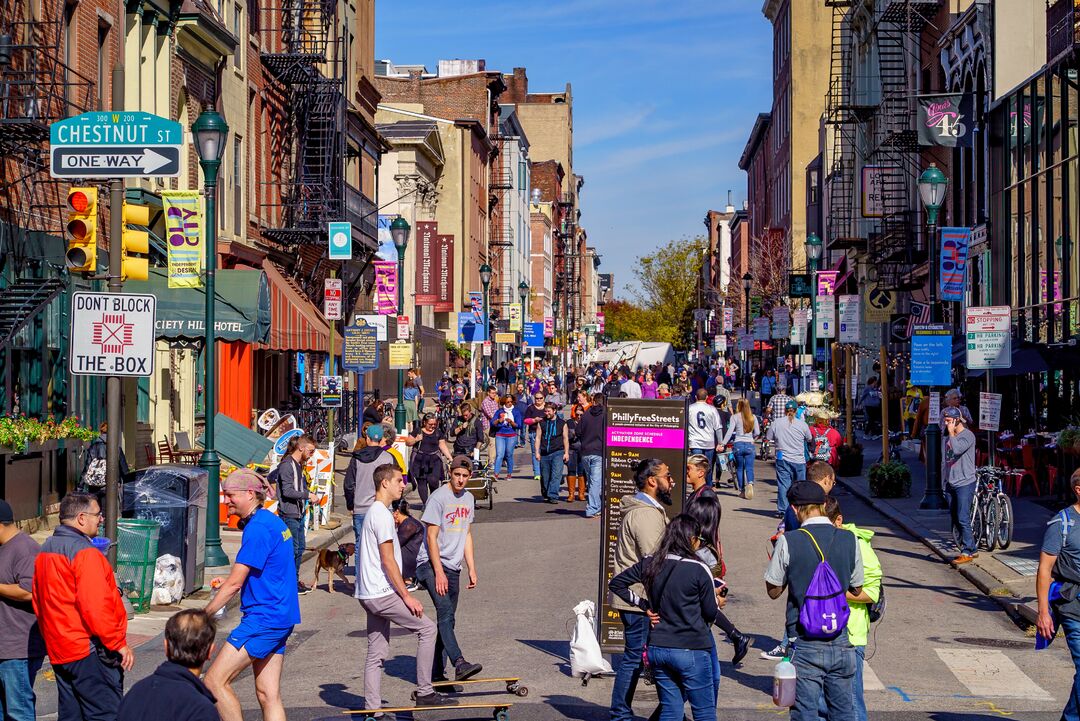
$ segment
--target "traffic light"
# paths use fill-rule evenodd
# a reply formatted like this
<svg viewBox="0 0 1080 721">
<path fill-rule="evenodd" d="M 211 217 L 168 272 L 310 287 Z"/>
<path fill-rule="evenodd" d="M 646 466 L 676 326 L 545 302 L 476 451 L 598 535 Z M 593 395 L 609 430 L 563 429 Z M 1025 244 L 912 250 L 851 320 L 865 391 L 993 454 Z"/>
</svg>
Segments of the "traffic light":
<svg viewBox="0 0 1080 721">
<path fill-rule="evenodd" d="M 149 254 L 149 236 L 147 231 L 129 229 L 127 225 L 135 225 L 145 227 L 149 225 L 150 209 L 146 206 L 135 205 L 124 202 L 122 208 L 123 229 L 121 242 L 122 246 L 122 276 L 127 280 L 148 280 L 148 258 L 132 255 L 132 253 Z"/>
<path fill-rule="evenodd" d="M 66 263 L 68 270 L 73 272 L 94 273 L 97 269 L 97 212 L 98 190 L 92 187 L 71 187 L 68 192 L 67 201 L 69 210 L 66 231 L 67 240 Z"/>
</svg>

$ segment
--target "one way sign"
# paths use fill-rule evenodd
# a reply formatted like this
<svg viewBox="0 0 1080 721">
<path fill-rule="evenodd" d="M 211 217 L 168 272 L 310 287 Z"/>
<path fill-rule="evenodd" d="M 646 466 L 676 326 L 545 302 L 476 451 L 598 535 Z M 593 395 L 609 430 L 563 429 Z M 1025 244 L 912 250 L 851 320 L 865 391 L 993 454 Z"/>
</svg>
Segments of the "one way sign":
<svg viewBox="0 0 1080 721">
<path fill-rule="evenodd" d="M 52 148 L 51 176 L 63 178 L 166 177 L 176 177 L 180 175 L 180 149 L 173 146 L 127 147 L 61 146 Z"/>
</svg>

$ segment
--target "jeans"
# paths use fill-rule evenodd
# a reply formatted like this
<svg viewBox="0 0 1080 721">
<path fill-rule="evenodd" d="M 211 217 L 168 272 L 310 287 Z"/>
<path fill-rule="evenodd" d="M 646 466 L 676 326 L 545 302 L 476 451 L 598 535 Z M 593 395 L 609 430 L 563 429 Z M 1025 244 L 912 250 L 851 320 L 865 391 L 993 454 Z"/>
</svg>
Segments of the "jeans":
<svg viewBox="0 0 1080 721">
<path fill-rule="evenodd" d="M 864 680 L 864 674 L 865 646 L 855 646 L 856 664 L 852 686 L 853 708 L 856 721 L 867 721 L 867 711 L 865 703 L 863 688 Z"/>
<path fill-rule="evenodd" d="M 353 528 L 355 536 L 355 542 L 358 548 L 361 540 L 361 534 L 362 528 L 366 514 L 353 514 Z"/>
<path fill-rule="evenodd" d="M 504 458 L 506 463 L 508 477 L 513 474 L 513 455 L 516 443 L 516 436 L 506 436 L 498 435 L 494 439 L 496 450 L 495 464 L 492 472 L 496 477 L 502 469 Z"/>
<path fill-rule="evenodd" d="M 853 683 L 856 670 L 856 653 L 843 634 L 840 639 L 829 642 L 822 642 L 799 640 L 796 644 L 792 662 L 796 669 L 796 700 L 791 712 L 791 721 L 818 721 L 820 698 L 824 695 L 828 721 L 853 721 L 855 717 L 853 707 Z"/>
<path fill-rule="evenodd" d="M 633 721 L 632 703 L 637 684 L 642 668 L 642 656 L 649 629 L 649 623 L 645 613 L 619 610 L 624 629 L 624 653 L 615 670 L 610 713 L 610 721 Z"/>
<path fill-rule="evenodd" d="M 782 459 L 778 459 L 775 464 L 778 493 L 777 502 L 777 509 L 780 514 L 786 513 L 789 504 L 787 494 L 793 482 L 806 480 L 806 463 L 795 463 Z"/>
<path fill-rule="evenodd" d="M 739 490 L 742 491 L 747 484 L 753 484 L 754 480 L 754 472 L 755 452 L 753 443 L 745 442 L 737 442 L 733 444 L 733 458 L 735 465 L 735 472 L 736 482 Z"/>
<path fill-rule="evenodd" d="M 294 558 L 298 578 L 302 558 L 305 548 L 306 542 L 304 522 L 303 519 L 296 519 L 282 516 L 282 520 L 290 531 L 293 542 Z"/>
<path fill-rule="evenodd" d="M 650 646 L 648 650 L 650 664 L 653 668 L 657 690 L 661 706 L 660 721 L 681 721 L 683 717 L 684 702 L 689 702 L 693 721 L 713 721 L 717 718 L 715 688 L 709 649 L 686 649 Z"/>
<path fill-rule="evenodd" d="M 57 721 L 115 721 L 122 697 L 124 673 L 121 668 L 103 663 L 96 652 L 92 651 L 87 657 L 70 663 L 53 665 L 58 697 Z"/>
<path fill-rule="evenodd" d="M 3 721 L 34 721 L 36 716 L 36 698 L 33 687 L 36 676 L 43 663 L 43 656 L 23 659 L 0 660 L 0 687 L 3 716 Z"/>
<path fill-rule="evenodd" d="M 536 434 L 530 431 L 528 437 L 530 457 L 532 462 L 533 474 L 534 478 L 538 478 L 541 476 L 540 461 L 537 459 L 535 454 L 536 450 Z"/>
<path fill-rule="evenodd" d="M 598 455 L 586 455 L 581 457 L 581 470 L 584 474 L 586 479 L 587 494 L 585 514 L 588 517 L 599 515 L 601 511 L 602 475 L 602 457 Z"/>
<path fill-rule="evenodd" d="M 541 480 L 544 498 L 558 500 L 562 481 L 564 465 L 563 452 L 559 450 L 542 456 L 540 460 Z"/>
<path fill-rule="evenodd" d="M 970 483 L 956 488 L 950 484 L 945 484 L 945 489 L 949 499 L 951 516 L 953 527 L 959 526 L 961 530 L 961 545 L 960 552 L 965 555 L 972 555 L 977 552 L 976 544 L 971 526 L 971 519 L 972 507 L 977 483 Z"/>
<path fill-rule="evenodd" d="M 463 657 L 455 634 L 456 616 L 460 585 L 460 571 L 442 567 L 447 579 L 448 587 L 446 595 L 439 595 L 436 590 L 435 575 L 434 570 L 430 563 L 426 562 L 418 565 L 416 573 L 417 581 L 427 589 L 436 611 L 436 619 L 438 630 L 432 668 L 432 678 L 436 680 L 446 680 L 445 664 L 448 659 L 453 666 Z"/>
<path fill-rule="evenodd" d="M 1061 717 L 1062 721 L 1080 721 L 1080 621 L 1062 617 L 1061 624 L 1075 669 L 1072 689 Z"/>
<path fill-rule="evenodd" d="M 715 457 L 715 448 L 689 448 L 689 455 L 700 454 L 706 456 L 709 460 L 708 469 L 706 475 L 706 485 L 711 487 L 713 483 L 713 465 Z"/>
</svg>

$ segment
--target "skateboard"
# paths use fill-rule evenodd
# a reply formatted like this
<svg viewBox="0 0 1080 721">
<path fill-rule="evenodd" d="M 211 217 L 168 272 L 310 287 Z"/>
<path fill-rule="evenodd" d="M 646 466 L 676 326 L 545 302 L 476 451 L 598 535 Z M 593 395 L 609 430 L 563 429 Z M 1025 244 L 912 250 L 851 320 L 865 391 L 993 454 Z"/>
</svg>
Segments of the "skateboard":
<svg viewBox="0 0 1080 721">
<path fill-rule="evenodd" d="M 506 693 L 514 694 L 520 697 L 526 697 L 528 694 L 528 688 L 520 684 L 520 677 L 500 677 L 498 678 L 477 678 L 455 681 L 434 682 L 432 686 L 436 688 L 444 688 L 470 684 L 491 683 L 505 683 L 506 687 Z"/>
<path fill-rule="evenodd" d="M 509 721 L 509 709 L 513 704 L 494 704 L 470 704 L 412 707 L 399 707 L 375 709 L 367 709 L 346 711 L 342 713 L 349 715 L 358 715 L 364 718 L 368 718 L 378 713 L 419 712 L 442 710 L 442 711 L 460 709 L 491 709 L 494 721 Z"/>
</svg>

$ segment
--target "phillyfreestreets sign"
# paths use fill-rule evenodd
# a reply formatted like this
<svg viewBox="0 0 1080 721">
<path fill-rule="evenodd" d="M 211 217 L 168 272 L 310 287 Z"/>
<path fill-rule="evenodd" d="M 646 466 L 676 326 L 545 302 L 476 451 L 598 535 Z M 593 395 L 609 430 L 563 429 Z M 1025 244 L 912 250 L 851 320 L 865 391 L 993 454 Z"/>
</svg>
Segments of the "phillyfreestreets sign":
<svg viewBox="0 0 1080 721">
<path fill-rule="evenodd" d="M 154 295 L 78 292 L 72 295 L 69 370 L 74 375 L 152 376 L 154 369 L 156 299 Z"/>
<path fill-rule="evenodd" d="M 180 176 L 180 153 L 183 141 L 183 131 L 180 123 L 144 112 L 89 112 L 50 124 L 50 176 L 61 178 L 174 177 Z"/>
</svg>

